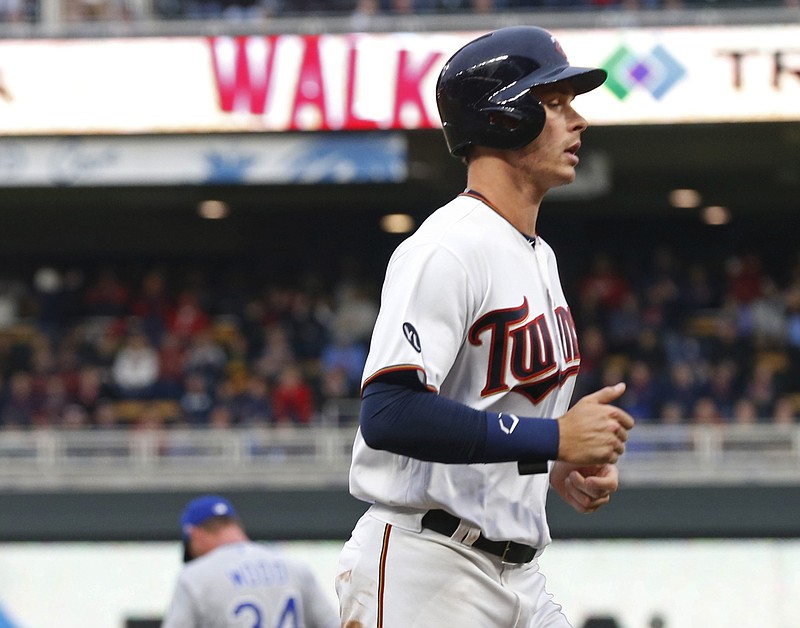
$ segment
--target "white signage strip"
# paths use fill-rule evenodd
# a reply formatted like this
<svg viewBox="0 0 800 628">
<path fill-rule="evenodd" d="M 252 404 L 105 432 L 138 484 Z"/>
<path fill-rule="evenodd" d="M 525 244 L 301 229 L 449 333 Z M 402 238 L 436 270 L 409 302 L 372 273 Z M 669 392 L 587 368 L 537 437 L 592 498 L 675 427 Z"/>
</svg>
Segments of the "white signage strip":
<svg viewBox="0 0 800 628">
<path fill-rule="evenodd" d="M 619 626 L 655 626 L 657 616 L 667 628 L 794 627 L 800 614 L 800 539 L 681 539 L 669 540 L 558 540 L 538 559 L 547 575 L 548 589 L 576 626 L 589 625 L 588 617 L 613 617 Z M 0 544 L 0 572 L 3 576 L 0 592 L 0 625 L 70 628 L 121 628 L 128 618 L 162 618 L 182 567 L 180 542 L 137 543 L 43 543 L 17 542 Z M 333 605 L 337 602 L 334 585 L 342 542 L 338 541 L 290 541 L 277 543 L 281 550 L 308 565 Z"/>
<path fill-rule="evenodd" d="M 800 120 L 800 25 L 789 26 L 694 28 L 647 30 L 586 31 L 580 38 L 581 58 L 606 69 L 610 75 L 603 87 L 581 97 L 577 104 L 593 124 L 644 124 L 789 121 Z"/>
<path fill-rule="evenodd" d="M 309 133 L 191 136 L 19 138 L 0 138 L 0 186 L 153 185 L 193 184 L 198 185 L 229 184 L 394 183 L 404 181 L 407 175 L 407 149 L 405 136 L 396 132 L 335 134 Z"/>
<path fill-rule="evenodd" d="M 449 56 L 477 32 L 327 35 L 290 35 L 69 40 L 8 40 L 0 42 L 0 133 L 8 135 L 120 134 L 356 130 L 437 128 L 439 124 L 434 92 L 438 71 Z M 800 120 L 800 25 L 645 29 L 554 30 L 574 65 L 602 66 L 610 72 L 607 84 L 580 99 L 580 111 L 594 124 L 632 124 Z"/>
</svg>

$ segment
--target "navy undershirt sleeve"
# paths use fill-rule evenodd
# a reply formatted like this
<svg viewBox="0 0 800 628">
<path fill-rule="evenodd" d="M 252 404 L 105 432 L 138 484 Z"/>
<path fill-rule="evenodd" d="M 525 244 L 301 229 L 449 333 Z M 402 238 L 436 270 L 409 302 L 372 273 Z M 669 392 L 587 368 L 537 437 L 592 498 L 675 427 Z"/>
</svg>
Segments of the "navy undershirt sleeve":
<svg viewBox="0 0 800 628">
<path fill-rule="evenodd" d="M 397 383 L 373 381 L 363 390 L 360 417 L 360 428 L 365 441 L 370 447 L 427 461 L 449 463 L 483 463 L 516 461 L 529 462 L 544 462 L 557 459 L 559 439 L 558 422 L 552 419 L 530 418 L 477 410 L 424 389 Z"/>
</svg>

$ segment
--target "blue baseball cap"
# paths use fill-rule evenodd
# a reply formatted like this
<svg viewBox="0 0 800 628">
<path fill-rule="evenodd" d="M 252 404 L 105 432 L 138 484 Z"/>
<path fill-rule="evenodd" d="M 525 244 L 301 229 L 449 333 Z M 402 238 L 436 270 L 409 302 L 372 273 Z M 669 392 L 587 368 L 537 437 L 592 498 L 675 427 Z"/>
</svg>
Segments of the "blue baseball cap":
<svg viewBox="0 0 800 628">
<path fill-rule="evenodd" d="M 190 531 L 191 527 L 201 525 L 211 518 L 223 516 L 238 520 L 238 516 L 232 504 L 226 498 L 216 495 L 204 495 L 189 502 L 182 513 L 180 521 L 184 548 L 184 563 L 192 559 L 189 548 Z"/>
</svg>

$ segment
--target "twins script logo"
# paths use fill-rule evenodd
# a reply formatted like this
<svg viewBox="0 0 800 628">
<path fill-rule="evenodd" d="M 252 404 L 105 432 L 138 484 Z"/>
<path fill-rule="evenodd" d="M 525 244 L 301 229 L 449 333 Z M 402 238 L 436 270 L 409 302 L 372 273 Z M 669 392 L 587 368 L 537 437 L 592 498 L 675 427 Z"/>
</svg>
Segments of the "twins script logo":
<svg viewBox="0 0 800 628">
<path fill-rule="evenodd" d="M 511 389 L 529 398 L 533 403 L 537 403 L 568 378 L 577 374 L 581 362 L 574 322 L 568 308 L 560 307 L 554 311 L 558 330 L 551 330 L 543 314 L 527 321 L 530 312 L 528 302 L 525 298 L 519 307 L 492 311 L 483 316 L 474 323 L 469 332 L 468 338 L 471 345 L 480 346 L 486 340 L 489 344 L 489 359 L 486 383 L 481 392 L 482 397 Z M 565 360 L 564 370 L 559 368 L 556 358 L 556 342 L 560 343 Z"/>
</svg>

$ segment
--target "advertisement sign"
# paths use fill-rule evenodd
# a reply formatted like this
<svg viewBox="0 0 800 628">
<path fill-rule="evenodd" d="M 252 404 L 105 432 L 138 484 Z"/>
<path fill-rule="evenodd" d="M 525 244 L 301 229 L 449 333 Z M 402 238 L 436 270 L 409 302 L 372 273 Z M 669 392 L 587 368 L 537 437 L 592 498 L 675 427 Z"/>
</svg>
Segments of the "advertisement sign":
<svg viewBox="0 0 800 628">
<path fill-rule="evenodd" d="M 298 133 L 230 135 L 128 136 L 7 138 L 0 142 L 0 186 L 50 186 L 149 185 L 351 184 L 362 183 L 399 183 L 407 178 L 407 141 L 403 134 L 395 132 L 336 134 Z"/>
<path fill-rule="evenodd" d="M 359 33 L 339 35 L 278 35 L 51 40 L 8 40 L 0 42 L 0 133 L 7 135 L 156 134 L 414 129 L 439 127 L 434 88 L 439 70 L 450 55 L 478 32 L 434 32 L 430 33 Z M 575 65 L 603 66 L 610 74 L 604 86 L 580 98 L 580 112 L 595 125 L 689 123 L 800 120 L 800 25 L 768 26 L 561 30 L 553 31 Z"/>
</svg>

